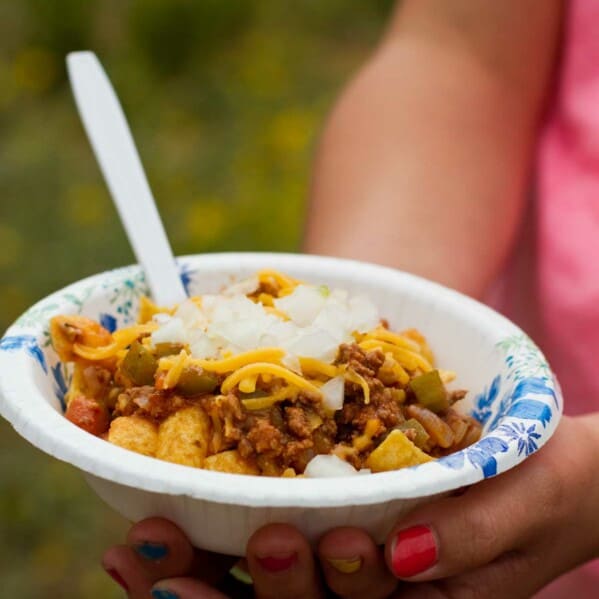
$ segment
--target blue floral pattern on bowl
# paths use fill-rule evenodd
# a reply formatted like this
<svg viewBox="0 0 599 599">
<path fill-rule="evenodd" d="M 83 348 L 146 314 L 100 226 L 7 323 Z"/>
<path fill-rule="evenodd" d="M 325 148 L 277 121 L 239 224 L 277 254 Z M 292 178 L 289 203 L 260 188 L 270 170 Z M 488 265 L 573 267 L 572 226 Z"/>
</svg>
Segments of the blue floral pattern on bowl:
<svg viewBox="0 0 599 599">
<path fill-rule="evenodd" d="M 507 369 L 506 373 L 496 375 L 493 379 L 475 399 L 472 414 L 485 428 L 488 433 L 480 442 L 462 451 L 438 460 L 441 465 L 451 468 L 461 468 L 466 460 L 482 470 L 484 477 L 494 476 L 497 472 L 496 454 L 506 452 L 512 443 L 516 443 L 518 455 L 529 455 L 538 449 L 538 441 L 542 435 L 537 431 L 537 427 L 545 428 L 555 415 L 562 409 L 554 389 L 554 379 L 549 367 L 532 341 L 525 334 L 508 337 L 497 344 L 498 349 L 505 354 L 504 359 Z M 502 400 L 496 401 L 500 395 Z"/>
<path fill-rule="evenodd" d="M 55 395 L 59 402 L 63 412 L 66 411 L 66 396 L 71 378 L 67 368 L 63 363 L 59 362 L 51 368 L 52 375 L 54 380 L 53 390 Z"/>
<path fill-rule="evenodd" d="M 48 370 L 44 353 L 37 341 L 36 337 L 32 335 L 12 335 L 3 337 L 0 341 L 0 351 L 12 352 L 19 351 L 23 351 L 30 355 L 34 360 L 38 362 L 44 372 L 47 373 Z"/>
</svg>

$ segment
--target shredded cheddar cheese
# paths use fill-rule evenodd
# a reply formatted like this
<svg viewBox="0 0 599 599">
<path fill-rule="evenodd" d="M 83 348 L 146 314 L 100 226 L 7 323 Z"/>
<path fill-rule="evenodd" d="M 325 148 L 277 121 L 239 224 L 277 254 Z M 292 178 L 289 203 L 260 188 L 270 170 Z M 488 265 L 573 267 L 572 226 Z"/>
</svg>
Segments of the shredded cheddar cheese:
<svg viewBox="0 0 599 599">
<path fill-rule="evenodd" d="M 239 390 L 243 393 L 253 393 L 256 389 L 257 375 L 249 376 L 241 380 L 239 384 Z"/>
<path fill-rule="evenodd" d="M 359 343 L 360 348 L 367 350 L 380 349 L 384 352 L 388 352 L 392 354 L 395 359 L 403 366 L 409 370 L 413 371 L 419 368 L 425 373 L 432 370 L 431 364 L 421 355 L 413 351 L 382 341 L 375 339 L 367 339 Z"/>
<path fill-rule="evenodd" d="M 290 385 L 282 388 L 281 390 L 268 396 L 255 398 L 242 399 L 241 402 L 246 409 L 251 410 L 258 410 L 270 408 L 273 405 L 286 399 L 289 399 L 293 397 L 298 393 L 298 389 L 295 387 Z"/>
<path fill-rule="evenodd" d="M 163 380 L 162 384 L 164 389 L 170 389 L 176 386 L 188 360 L 188 355 L 185 350 L 181 350 L 181 352 L 177 355 Z"/>
<path fill-rule="evenodd" d="M 176 308 L 170 308 L 159 306 L 146 296 L 141 296 L 138 317 L 138 323 L 143 324 L 150 322 L 154 315 L 161 313 L 171 315 L 174 313 Z"/>
<path fill-rule="evenodd" d="M 204 370 L 222 374 L 234 371 L 252 363 L 263 362 L 278 364 L 285 354 L 284 350 L 272 347 L 270 348 L 263 348 L 246 352 L 219 360 L 208 360 L 193 358 L 190 361 L 191 364 L 202 367 Z"/>
<path fill-rule="evenodd" d="M 374 339 L 384 341 L 409 350 L 415 352 L 420 352 L 420 347 L 416 342 L 409 338 L 399 334 L 393 333 L 381 327 L 379 327 L 364 335 L 364 339 Z"/>
<path fill-rule="evenodd" d="M 115 356 L 118 351 L 124 349 L 136 340 L 140 335 L 150 333 L 158 327 L 155 323 L 149 323 L 145 324 L 137 325 L 114 332 L 112 335 L 113 342 L 109 345 L 98 347 L 90 347 L 83 345 L 77 343 L 73 344 L 73 352 L 84 359 L 92 361 L 104 360 Z"/>
<path fill-rule="evenodd" d="M 310 391 L 320 396 L 320 390 L 313 383 L 280 365 L 266 362 L 257 362 L 242 367 L 231 374 L 224 380 L 221 386 L 222 393 L 228 393 L 242 380 L 248 376 L 255 375 L 259 375 L 263 373 L 271 374 L 284 380 L 300 389 Z"/>
<path fill-rule="evenodd" d="M 274 307 L 274 299 L 272 295 L 263 292 L 258 295 L 257 301 L 266 307 Z"/>
<path fill-rule="evenodd" d="M 338 373 L 338 368 L 331 364 L 312 358 L 304 357 L 300 357 L 299 360 L 302 373 L 309 375 L 323 375 L 330 378 L 334 378 Z"/>
<path fill-rule="evenodd" d="M 245 366 L 258 362 L 265 362 L 278 364 L 285 354 L 284 350 L 277 348 L 262 348 L 235 355 L 231 355 L 219 360 L 194 358 L 188 355 L 184 366 L 192 366 L 201 367 L 203 370 L 220 374 L 226 374 L 237 370 Z M 158 368 L 163 371 L 167 371 L 171 369 L 176 358 L 172 356 L 167 356 L 160 359 Z"/>
<path fill-rule="evenodd" d="M 270 306 L 265 306 L 265 311 L 268 313 L 276 316 L 283 321 L 288 321 L 289 319 L 288 315 L 282 311 Z"/>
<path fill-rule="evenodd" d="M 280 288 L 295 288 L 300 282 L 275 270 L 264 269 L 264 270 L 259 271 L 257 275 L 259 282 L 268 282 L 270 278 L 275 281 Z"/>
<path fill-rule="evenodd" d="M 370 401 L 370 389 L 368 384 L 364 378 L 361 375 L 350 369 L 345 370 L 345 378 L 350 381 L 355 383 L 361 386 L 364 396 L 364 403 L 369 405 Z"/>
<path fill-rule="evenodd" d="M 381 426 L 381 422 L 377 418 L 373 419 L 369 419 L 366 424 L 364 431 L 362 434 L 354 438 L 352 445 L 358 452 L 365 450 L 373 444 L 373 439 L 378 432 Z"/>
</svg>

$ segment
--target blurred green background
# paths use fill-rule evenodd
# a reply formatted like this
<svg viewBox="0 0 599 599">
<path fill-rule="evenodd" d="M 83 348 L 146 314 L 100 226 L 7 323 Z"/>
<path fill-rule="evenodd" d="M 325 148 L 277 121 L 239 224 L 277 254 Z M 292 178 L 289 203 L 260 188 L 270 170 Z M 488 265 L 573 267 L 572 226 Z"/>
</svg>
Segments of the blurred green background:
<svg viewBox="0 0 599 599">
<path fill-rule="evenodd" d="M 56 289 L 90 274 L 134 261 L 81 126 L 66 80 L 64 55 L 71 50 L 92 49 L 100 56 L 123 102 L 175 254 L 229 250 L 293 251 L 299 249 L 311 158 L 318 132 L 338 90 L 371 50 L 391 9 L 391 0 L 127 0 L 0 0 L 0 328 L 1 332 L 30 304 Z M 126 523 L 97 500 L 75 469 L 51 459 L 24 443 L 3 420 L 0 424 L 0 575 L 3 596 L 27 599 L 115 598 L 123 596 L 97 564 L 105 546 L 123 539 Z"/>
</svg>

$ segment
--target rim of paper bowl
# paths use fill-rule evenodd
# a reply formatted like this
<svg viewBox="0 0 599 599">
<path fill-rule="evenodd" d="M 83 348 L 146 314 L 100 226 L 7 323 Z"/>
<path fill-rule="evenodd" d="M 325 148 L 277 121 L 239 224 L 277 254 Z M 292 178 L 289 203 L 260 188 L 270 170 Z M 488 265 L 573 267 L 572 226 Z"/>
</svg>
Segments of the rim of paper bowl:
<svg viewBox="0 0 599 599">
<path fill-rule="evenodd" d="M 469 460 L 465 452 L 489 451 L 484 445 L 485 434 L 475 445 L 451 455 L 464 459 L 460 469 L 442 467 L 435 461 L 411 468 L 381 473 L 335 478 L 298 478 L 294 479 L 240 475 L 196 469 L 151 458 L 115 446 L 76 427 L 50 405 L 33 381 L 27 364 L 15 353 L 8 352 L 0 368 L 0 412 L 24 438 L 42 450 L 91 474 L 127 486 L 154 492 L 186 496 L 220 503 L 260 507 L 327 507 L 375 504 L 394 499 L 422 497 L 446 492 L 473 484 L 486 477 L 476 459 Z M 201 254 L 179 257 L 180 263 L 191 263 L 200 271 L 216 273 L 270 267 L 308 278 L 316 273 L 322 276 L 330 272 L 350 280 L 367 279 L 372 283 L 396 289 L 399 295 L 402 289 L 428 296 L 434 295 L 436 304 L 449 313 L 467 311 L 469 321 L 490 336 L 497 339 L 524 334 L 513 323 L 481 303 L 436 283 L 391 268 L 350 260 L 310 255 L 232 252 L 217 254 Z M 497 474 L 506 471 L 524 460 L 529 454 L 519 450 L 514 436 L 494 429 L 491 435 L 509 447 L 495 455 Z M 142 272 L 140 266 L 135 265 L 104 272 L 76 282 L 44 298 L 29 310 L 50 304 L 60 296 L 90 283 L 99 283 L 103 278 Z M 561 393 L 555 377 L 545 382 L 554 393 L 555 414 L 535 439 L 535 451 L 553 435 L 561 414 Z M 534 346 L 528 345 L 526 351 L 538 351 L 538 360 L 546 365 L 544 355 Z M 5 338 L 20 330 L 16 324 L 7 330 Z M 41 324 L 37 335 L 44 333 Z"/>
</svg>

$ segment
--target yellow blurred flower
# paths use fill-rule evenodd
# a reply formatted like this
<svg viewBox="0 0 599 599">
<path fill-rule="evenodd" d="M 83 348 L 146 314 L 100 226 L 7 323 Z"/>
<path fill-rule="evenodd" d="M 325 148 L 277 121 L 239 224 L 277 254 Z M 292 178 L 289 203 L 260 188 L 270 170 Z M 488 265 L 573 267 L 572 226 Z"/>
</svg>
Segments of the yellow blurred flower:
<svg viewBox="0 0 599 599">
<path fill-rule="evenodd" d="M 174 107 L 166 107 L 161 113 L 156 139 L 163 164 L 176 166 L 182 164 L 189 156 L 197 153 L 202 141 L 201 128 L 201 122 L 198 115 Z"/>
<path fill-rule="evenodd" d="M 25 47 L 16 57 L 13 66 L 14 79 L 17 87 L 26 91 L 36 93 L 43 93 L 53 85 L 58 75 L 58 66 L 56 56 L 51 52 L 43 48 L 37 47 Z"/>
<path fill-rule="evenodd" d="M 277 150 L 286 153 L 297 153 L 304 149 L 312 138 L 314 133 L 315 123 L 315 115 L 311 112 L 298 108 L 283 111 L 274 116 L 267 131 L 267 141 Z"/>
<path fill-rule="evenodd" d="M 187 232 L 192 238 L 200 244 L 210 244 L 222 237 L 228 226 L 228 216 L 225 202 L 213 199 L 211 200 L 199 200 L 192 203 L 186 212 L 184 225 Z"/>
<path fill-rule="evenodd" d="M 36 575 L 49 584 L 63 580 L 67 574 L 67 570 L 73 556 L 69 556 L 69 548 L 59 539 L 50 539 L 46 538 L 33 550 L 32 560 L 36 570 Z"/>
<path fill-rule="evenodd" d="M 31 299 L 24 288 L 15 284 L 9 283 L 0 285 L 0 311 L 7 322 L 11 322 L 27 309 L 31 303 Z"/>
<path fill-rule="evenodd" d="M 97 227 L 106 223 L 109 215 L 107 209 L 110 204 L 108 200 L 107 190 L 102 185 L 87 183 L 89 184 L 76 184 L 69 187 L 65 195 L 64 202 L 64 213 L 68 222 L 77 227 Z"/>
<path fill-rule="evenodd" d="M 79 578 L 74 581 L 71 578 L 71 582 L 75 582 L 78 588 L 78 596 L 83 597 L 101 597 L 104 599 L 114 596 L 122 597 L 118 589 L 102 569 L 98 567 L 94 568 L 90 567 L 89 569 L 80 571 Z"/>
<path fill-rule="evenodd" d="M 284 53 L 286 40 L 277 38 L 271 34 L 265 37 L 261 31 L 256 31 L 249 34 L 243 51 L 237 55 L 240 61 L 238 79 L 245 89 L 260 98 L 279 97 L 288 86 L 290 81 L 289 70 L 285 64 Z"/>
<path fill-rule="evenodd" d="M 5 109 L 13 102 L 17 94 L 17 88 L 16 83 L 10 68 L 10 64 L 3 60 L 0 60 L 0 108 Z"/>
<path fill-rule="evenodd" d="M 22 253 L 24 242 L 20 232 L 4 224 L 0 223 L 0 268 L 4 268 L 12 266 L 22 260 Z"/>
</svg>

